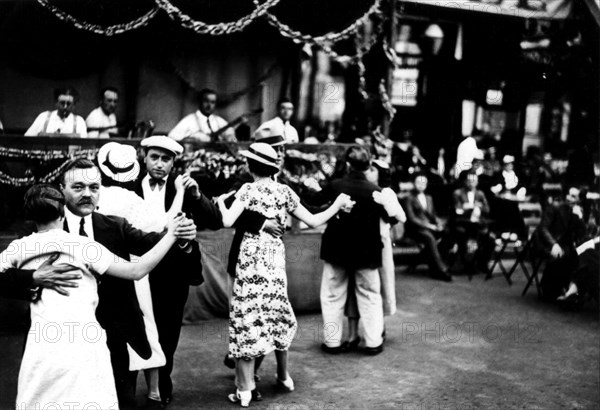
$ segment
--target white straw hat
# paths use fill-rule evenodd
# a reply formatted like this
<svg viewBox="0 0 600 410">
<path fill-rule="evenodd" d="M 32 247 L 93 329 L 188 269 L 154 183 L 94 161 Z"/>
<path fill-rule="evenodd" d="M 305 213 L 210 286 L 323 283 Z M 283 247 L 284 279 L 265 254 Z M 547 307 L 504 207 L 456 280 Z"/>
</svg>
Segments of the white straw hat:
<svg viewBox="0 0 600 410">
<path fill-rule="evenodd" d="M 97 158 L 99 167 L 102 173 L 114 180 L 121 183 L 136 180 L 139 174 L 140 168 L 137 158 L 137 153 L 135 148 L 129 145 L 125 145 L 114 142 L 109 142 L 100 148 Z"/>
<path fill-rule="evenodd" d="M 277 152 L 268 144 L 264 143 L 254 143 L 250 145 L 248 150 L 244 150 L 240 151 L 240 154 L 248 158 L 269 166 L 279 169 Z"/>
</svg>

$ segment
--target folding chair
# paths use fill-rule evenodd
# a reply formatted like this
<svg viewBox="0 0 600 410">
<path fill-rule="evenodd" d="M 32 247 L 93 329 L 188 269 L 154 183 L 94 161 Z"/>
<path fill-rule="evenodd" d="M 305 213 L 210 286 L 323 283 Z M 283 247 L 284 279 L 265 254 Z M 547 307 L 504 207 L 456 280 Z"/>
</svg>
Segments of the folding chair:
<svg viewBox="0 0 600 410">
<path fill-rule="evenodd" d="M 517 234 L 512 232 L 503 232 L 496 240 L 496 248 L 494 254 L 494 261 L 488 272 L 486 280 L 492 279 L 495 267 L 499 266 L 502 273 L 509 285 L 512 285 L 512 275 L 518 266 L 520 265 L 528 281 L 530 278 L 529 272 L 524 262 L 527 256 L 530 256 L 533 235 L 541 220 L 542 208 L 539 203 L 524 202 L 518 204 L 519 209 L 519 213 L 527 230 L 527 239 L 519 238 Z M 516 260 L 510 270 L 507 270 L 503 263 L 503 259 L 507 251 L 512 251 L 516 256 Z M 532 269 L 536 266 L 532 260 Z"/>
<path fill-rule="evenodd" d="M 524 246 L 518 252 L 515 262 L 507 274 L 510 278 L 519 265 L 520 266 L 527 281 L 522 293 L 523 297 L 535 280 L 538 296 L 542 295 L 540 284 L 539 275 L 540 269 L 547 258 L 543 255 L 536 253 L 533 248 L 536 238 L 538 234 L 537 229 L 541 220 L 541 208 L 540 204 L 529 203 L 525 203 L 520 206 L 523 214 L 525 223 L 529 231 L 528 239 Z M 525 263 L 528 258 L 532 274 L 530 274 Z"/>
</svg>

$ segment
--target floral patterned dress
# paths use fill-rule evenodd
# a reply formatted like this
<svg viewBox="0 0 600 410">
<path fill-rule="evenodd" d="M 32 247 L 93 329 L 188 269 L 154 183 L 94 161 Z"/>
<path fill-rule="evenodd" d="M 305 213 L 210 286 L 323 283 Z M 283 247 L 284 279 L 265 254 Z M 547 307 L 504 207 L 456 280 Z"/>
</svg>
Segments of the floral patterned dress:
<svg viewBox="0 0 600 410">
<path fill-rule="evenodd" d="M 229 355 L 234 358 L 252 358 L 267 354 L 275 350 L 288 350 L 297 329 L 297 322 L 288 298 L 285 264 L 285 248 L 281 238 L 275 238 L 264 232 L 257 234 L 244 233 L 236 268 L 236 276 L 234 280 L 229 322 Z M 275 218 L 284 224 L 288 213 L 294 212 L 299 203 L 299 198 L 289 187 L 271 180 L 260 180 L 242 186 L 235 196 L 244 203 L 246 209 L 258 212 L 268 218 Z"/>
</svg>

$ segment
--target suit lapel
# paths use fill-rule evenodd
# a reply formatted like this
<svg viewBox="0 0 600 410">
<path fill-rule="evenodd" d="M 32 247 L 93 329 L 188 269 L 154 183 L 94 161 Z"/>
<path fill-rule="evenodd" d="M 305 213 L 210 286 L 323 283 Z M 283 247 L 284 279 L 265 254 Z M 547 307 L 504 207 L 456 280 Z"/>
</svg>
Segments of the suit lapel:
<svg viewBox="0 0 600 410">
<path fill-rule="evenodd" d="M 176 189 L 174 183 L 172 180 L 171 176 L 169 176 L 166 181 L 165 186 L 166 191 L 165 192 L 165 211 L 168 211 L 172 204 L 174 200 L 176 193 Z"/>
<path fill-rule="evenodd" d="M 94 234 L 95 241 L 101 244 L 107 244 L 111 242 L 108 230 L 107 231 L 107 226 L 103 218 L 98 214 L 95 211 L 92 215 L 92 223 Z"/>
</svg>

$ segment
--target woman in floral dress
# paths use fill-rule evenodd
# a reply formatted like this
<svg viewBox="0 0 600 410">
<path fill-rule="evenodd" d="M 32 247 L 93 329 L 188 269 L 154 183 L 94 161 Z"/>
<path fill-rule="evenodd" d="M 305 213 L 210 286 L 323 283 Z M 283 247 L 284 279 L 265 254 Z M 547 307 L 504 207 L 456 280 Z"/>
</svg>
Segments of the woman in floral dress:
<svg viewBox="0 0 600 410">
<path fill-rule="evenodd" d="M 254 387 L 254 359 L 275 351 L 277 362 L 277 382 L 291 391 L 295 388 L 287 369 L 287 353 L 297 329 L 297 322 L 288 298 L 285 265 L 285 250 L 283 240 L 262 232 L 258 234 L 245 233 L 238 258 L 230 311 L 229 328 L 229 355 L 236 359 L 236 395 L 230 395 L 230 401 L 240 401 L 243 407 L 248 406 Z M 351 207 L 353 203 L 348 195 L 340 195 L 330 208 L 314 216 L 299 203 L 299 198 L 288 186 L 275 182 L 272 177 L 279 171 L 277 152 L 266 143 L 256 143 L 241 153 L 248 158 L 248 166 L 255 179 L 252 183 L 244 184 L 236 194 L 236 199 L 228 210 L 225 205 L 225 200 L 230 194 L 221 196 L 218 201 L 225 227 L 231 227 L 244 209 L 259 212 L 267 218 L 275 218 L 284 223 L 288 212 L 312 227 L 316 227 L 325 223 L 341 209 Z"/>
</svg>

